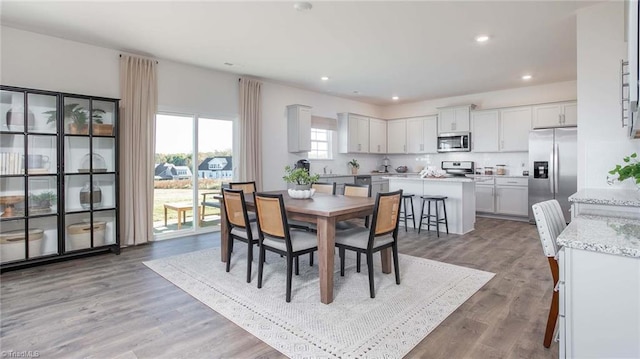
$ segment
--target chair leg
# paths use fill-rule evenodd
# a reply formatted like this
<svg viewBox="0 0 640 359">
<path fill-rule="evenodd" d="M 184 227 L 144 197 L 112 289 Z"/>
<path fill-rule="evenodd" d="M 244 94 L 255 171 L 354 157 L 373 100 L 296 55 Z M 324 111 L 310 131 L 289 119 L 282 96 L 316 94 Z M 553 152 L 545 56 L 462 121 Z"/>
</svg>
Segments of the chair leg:
<svg viewBox="0 0 640 359">
<path fill-rule="evenodd" d="M 427 218 L 428 221 L 427 226 L 428 227 L 427 230 L 430 231 L 431 212 L 431 201 L 429 200 L 427 205 L 428 209 L 428 213 Z"/>
<path fill-rule="evenodd" d="M 371 298 L 375 298 L 374 276 L 373 267 L 373 253 L 369 252 L 366 253 L 367 260 L 368 272 L 369 282 L 370 292 L 370 296 Z"/>
<path fill-rule="evenodd" d="M 340 275 L 343 276 L 344 276 L 345 262 L 345 249 L 341 247 L 339 247 L 340 266 Z"/>
<path fill-rule="evenodd" d="M 291 255 L 287 255 L 287 268 L 286 289 L 286 302 L 290 302 L 291 300 L 291 293 L 292 273 L 293 259 Z"/>
<path fill-rule="evenodd" d="M 435 223 L 436 225 L 437 237 L 439 237 L 439 218 L 438 205 L 438 201 L 436 201 L 434 202 L 435 206 L 435 213 L 436 219 Z"/>
<path fill-rule="evenodd" d="M 413 197 L 410 197 L 409 200 L 410 200 L 411 210 L 411 215 L 413 226 L 414 230 L 416 226 L 415 221 L 415 216 L 413 202 Z"/>
<path fill-rule="evenodd" d="M 422 226 L 422 224 L 424 216 L 424 210 L 425 200 L 423 199 L 420 213 L 420 217 L 421 217 L 419 221 L 418 233 L 420 233 Z"/>
<path fill-rule="evenodd" d="M 553 337 L 558 316 L 559 308 L 559 293 L 554 290 L 553 294 L 550 308 L 547 322 L 544 340 L 544 345 L 547 349 L 550 347 Z"/>
<path fill-rule="evenodd" d="M 228 238 L 228 240 L 229 242 L 227 246 L 227 255 L 226 268 L 226 272 L 229 272 L 230 270 L 230 265 L 232 250 L 233 239 L 230 235 Z"/>
<path fill-rule="evenodd" d="M 399 285 L 400 283 L 399 263 L 398 256 L 397 244 L 393 244 L 392 249 L 393 258 L 394 262 L 394 268 L 396 280 L 396 284 Z"/>
<path fill-rule="evenodd" d="M 299 256 L 296 256 L 295 259 L 295 275 L 299 275 Z"/>
<path fill-rule="evenodd" d="M 446 230 L 447 234 L 449 234 L 448 225 L 447 215 L 446 211 L 446 207 L 445 200 L 442 201 L 443 205 L 444 217 Z"/>
<path fill-rule="evenodd" d="M 404 213 L 403 211 L 404 218 L 404 220 L 405 232 L 409 231 L 407 229 L 407 210 L 408 212 L 407 203 L 407 198 L 404 198 L 403 202 L 404 208 Z"/>
<path fill-rule="evenodd" d="M 365 219 L 365 228 L 369 228 L 369 221 L 370 217 L 368 216 L 366 216 Z"/>
<path fill-rule="evenodd" d="M 356 267 L 357 273 L 359 273 L 361 272 L 361 254 L 360 252 L 356 252 L 357 257 L 356 260 L 357 269 Z"/>
<path fill-rule="evenodd" d="M 311 252 L 309 255 L 309 265 L 312 266 L 313 266 L 314 262 L 314 252 Z"/>
<path fill-rule="evenodd" d="M 247 283 L 251 283 L 251 274 L 253 255 L 253 244 L 250 240 L 248 245 L 247 260 Z"/>
<path fill-rule="evenodd" d="M 265 250 L 263 246 L 260 246 L 259 251 L 258 275 L 258 288 L 262 288 L 263 268 L 265 260 Z"/>
</svg>

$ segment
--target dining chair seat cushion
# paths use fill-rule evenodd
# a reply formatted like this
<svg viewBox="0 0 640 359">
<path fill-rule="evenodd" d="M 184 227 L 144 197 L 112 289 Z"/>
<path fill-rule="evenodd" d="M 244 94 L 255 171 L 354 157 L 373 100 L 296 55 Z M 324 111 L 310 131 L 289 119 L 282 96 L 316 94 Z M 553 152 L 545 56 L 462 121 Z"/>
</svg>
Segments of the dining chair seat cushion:
<svg viewBox="0 0 640 359">
<path fill-rule="evenodd" d="M 336 230 L 339 231 L 344 231 L 359 228 L 365 228 L 359 225 L 358 224 L 358 223 L 350 221 L 341 221 L 337 223 L 336 224 Z"/>
<path fill-rule="evenodd" d="M 243 238 L 247 239 L 247 233 L 245 229 L 243 228 L 235 227 L 231 229 L 231 234 Z M 252 235 L 253 240 L 257 240 L 259 238 L 259 234 L 257 226 L 257 222 L 250 222 L 250 227 Z"/>
<path fill-rule="evenodd" d="M 290 230 L 290 235 L 292 247 L 293 252 L 297 252 L 316 247 L 317 245 L 317 236 L 315 233 L 311 233 L 301 230 L 294 230 Z M 284 239 L 277 239 L 270 237 L 265 236 L 262 243 L 266 246 L 277 249 L 283 251 L 287 251 L 286 245 Z"/>
<path fill-rule="evenodd" d="M 363 228 L 356 228 L 349 230 L 337 232 L 335 239 L 336 244 L 340 244 L 348 246 L 362 249 L 366 249 L 369 241 L 370 229 L 362 227 Z M 391 233 L 383 236 L 375 237 L 374 242 L 373 249 L 393 242 L 393 238 Z"/>
</svg>

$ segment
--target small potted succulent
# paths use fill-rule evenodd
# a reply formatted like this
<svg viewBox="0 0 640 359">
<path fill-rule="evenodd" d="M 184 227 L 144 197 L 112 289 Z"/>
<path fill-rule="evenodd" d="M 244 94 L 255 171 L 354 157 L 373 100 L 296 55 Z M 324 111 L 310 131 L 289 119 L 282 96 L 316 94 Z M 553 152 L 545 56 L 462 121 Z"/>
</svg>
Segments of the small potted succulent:
<svg viewBox="0 0 640 359">
<path fill-rule="evenodd" d="M 357 160 L 356 159 L 352 159 L 352 160 L 348 162 L 348 165 L 351 169 L 352 174 L 356 175 L 360 166 Z"/>
<path fill-rule="evenodd" d="M 78 104 L 76 103 L 64 105 L 64 117 L 68 124 L 68 129 L 70 134 L 88 134 L 89 130 L 88 126 L 89 118 L 88 111 Z M 96 124 L 102 125 L 102 115 L 106 113 L 103 109 L 92 109 L 92 121 L 94 124 L 94 132 Z M 48 117 L 47 123 L 55 123 L 57 116 L 57 110 L 43 112 L 50 117 Z M 110 136 L 112 133 L 112 125 L 107 125 L 111 127 Z M 96 134 L 103 134 L 105 133 L 93 133 Z"/>
<path fill-rule="evenodd" d="M 607 179 L 609 184 L 613 184 L 615 180 L 622 182 L 628 179 L 632 179 L 640 190 L 640 162 L 637 153 L 632 153 L 631 155 L 623 158 L 625 164 L 624 166 L 617 164 L 616 167 L 608 172 L 611 175 L 617 175 L 617 178 L 608 177 Z"/>
</svg>

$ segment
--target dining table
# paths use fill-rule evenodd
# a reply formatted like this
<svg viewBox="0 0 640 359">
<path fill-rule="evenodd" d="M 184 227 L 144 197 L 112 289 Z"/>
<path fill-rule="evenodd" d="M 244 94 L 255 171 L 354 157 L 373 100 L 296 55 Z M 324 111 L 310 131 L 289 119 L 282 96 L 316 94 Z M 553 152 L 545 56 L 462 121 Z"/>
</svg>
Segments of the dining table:
<svg viewBox="0 0 640 359">
<path fill-rule="evenodd" d="M 320 299 L 323 304 L 330 304 L 333 300 L 333 287 L 335 268 L 334 269 L 335 246 L 336 222 L 365 217 L 373 213 L 375 202 L 374 198 L 315 193 L 310 199 L 296 199 L 289 196 L 286 190 L 278 191 L 264 191 L 260 193 L 277 194 L 282 194 L 288 219 L 316 224 L 317 231 Z M 229 243 L 229 232 L 224 210 L 221 210 L 221 262 L 227 262 L 227 250 Z M 382 273 L 391 273 L 391 248 L 381 250 Z M 244 194 L 248 211 L 255 211 L 255 206 L 253 194 Z M 215 196 L 222 201 L 222 195 Z"/>
</svg>

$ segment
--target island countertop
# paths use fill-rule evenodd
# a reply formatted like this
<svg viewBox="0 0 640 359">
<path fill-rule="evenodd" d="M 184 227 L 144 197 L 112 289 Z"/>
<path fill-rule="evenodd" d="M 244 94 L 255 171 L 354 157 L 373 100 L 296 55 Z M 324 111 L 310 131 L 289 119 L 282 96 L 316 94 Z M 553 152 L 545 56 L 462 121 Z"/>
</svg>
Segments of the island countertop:
<svg viewBox="0 0 640 359">
<path fill-rule="evenodd" d="M 640 220 L 601 216 L 584 215 L 574 218 L 562 233 L 557 238 L 558 245 L 566 246 L 566 247 L 591 251 L 624 256 L 640 258 Z"/>
<path fill-rule="evenodd" d="M 569 202 L 577 203 L 611 205 L 619 206 L 640 207 L 640 191 L 629 189 L 606 188 L 600 189 L 588 189 L 582 189 L 569 197 Z"/>
<path fill-rule="evenodd" d="M 407 181 L 426 181 L 449 182 L 454 182 L 458 183 L 465 182 L 475 182 L 472 178 L 465 177 L 459 176 L 461 177 L 430 177 L 422 178 L 417 176 L 407 177 L 397 176 L 392 177 L 383 177 L 383 178 L 392 180 Z"/>
</svg>

